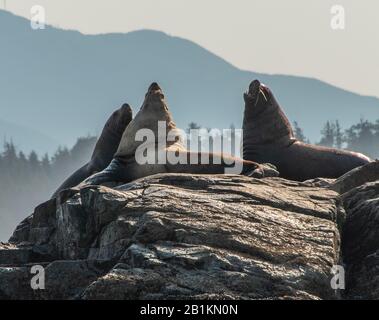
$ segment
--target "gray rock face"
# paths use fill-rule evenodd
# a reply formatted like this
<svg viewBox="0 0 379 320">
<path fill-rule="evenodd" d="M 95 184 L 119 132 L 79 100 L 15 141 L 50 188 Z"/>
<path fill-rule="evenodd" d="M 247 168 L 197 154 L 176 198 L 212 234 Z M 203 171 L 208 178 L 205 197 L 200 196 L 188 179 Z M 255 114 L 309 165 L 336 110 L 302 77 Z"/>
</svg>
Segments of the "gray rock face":
<svg viewBox="0 0 379 320">
<path fill-rule="evenodd" d="M 379 181 L 366 183 L 362 186 L 354 189 L 342 196 L 347 213 L 347 218 L 343 230 L 343 245 L 344 259 L 348 266 L 349 291 L 348 293 L 351 298 L 375 299 L 379 299 L 379 207 Z"/>
<path fill-rule="evenodd" d="M 341 194 L 345 193 L 368 182 L 373 182 L 379 180 L 379 162 L 378 160 L 364 166 L 355 168 L 338 179 L 330 185 L 331 189 L 336 191 Z"/>
<path fill-rule="evenodd" d="M 94 186 L 63 192 L 57 200 L 51 200 L 39 206 L 32 215 L 19 226 L 7 245 L 0 246 L 0 296 L 8 298 L 49 299 L 164 299 L 170 298 L 219 299 L 331 299 L 339 297 L 330 285 L 332 266 L 340 263 L 340 241 L 339 228 L 346 219 L 336 192 L 327 189 L 276 178 L 255 179 L 241 176 L 165 174 L 147 177 L 130 184 L 113 188 Z M 30 267 L 37 263 L 45 265 L 46 290 L 30 290 Z M 13 289 L 6 283 L 15 282 L 20 284 Z"/>
</svg>

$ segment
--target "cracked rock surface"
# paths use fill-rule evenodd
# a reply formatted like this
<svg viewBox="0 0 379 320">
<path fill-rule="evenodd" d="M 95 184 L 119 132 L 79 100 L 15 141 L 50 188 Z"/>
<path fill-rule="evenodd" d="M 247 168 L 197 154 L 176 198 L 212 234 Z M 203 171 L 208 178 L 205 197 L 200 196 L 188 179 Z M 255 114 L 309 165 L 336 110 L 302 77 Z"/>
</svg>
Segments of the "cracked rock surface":
<svg viewBox="0 0 379 320">
<path fill-rule="evenodd" d="M 47 201 L 35 209 L 34 213 L 19 225 L 9 243 L 0 245 L 0 298 L 13 299 L 272 299 L 334 299 L 340 296 L 330 286 L 332 266 L 342 262 L 340 255 L 340 230 L 344 224 L 345 214 L 338 194 L 334 191 L 309 184 L 289 181 L 278 178 L 255 179 L 241 176 L 168 174 L 162 174 L 144 178 L 133 183 L 116 187 L 92 186 L 77 190 L 66 190 L 55 200 Z M 31 266 L 37 264 L 45 268 L 45 290 L 31 290 Z"/>
<path fill-rule="evenodd" d="M 344 194 L 342 198 L 347 212 L 347 218 L 343 230 L 343 250 L 348 269 L 348 296 L 353 299 L 379 299 L 379 181 L 367 183 Z"/>
</svg>

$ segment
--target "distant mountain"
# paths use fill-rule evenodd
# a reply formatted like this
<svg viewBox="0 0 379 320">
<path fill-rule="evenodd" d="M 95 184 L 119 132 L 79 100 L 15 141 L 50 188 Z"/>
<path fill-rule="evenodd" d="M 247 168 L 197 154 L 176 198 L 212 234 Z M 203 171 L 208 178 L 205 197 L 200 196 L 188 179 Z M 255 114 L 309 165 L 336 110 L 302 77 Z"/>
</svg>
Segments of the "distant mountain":
<svg viewBox="0 0 379 320">
<path fill-rule="evenodd" d="M 2 143 L 7 142 L 13 141 L 18 150 L 22 150 L 24 153 L 28 153 L 34 150 L 38 150 L 52 154 L 56 151 L 58 147 L 61 143 L 45 134 L 43 134 L 33 129 L 22 126 L 4 121 L 0 118 L 0 150 L 2 150 Z M 0 107 L 0 110 L 4 109 Z"/>
<path fill-rule="evenodd" d="M 99 133 L 106 119 L 112 111 L 124 102 L 129 102 L 135 111 L 139 108 L 148 84 L 157 80 L 165 90 L 174 117 L 180 127 L 186 127 L 189 122 L 194 121 L 208 127 L 226 128 L 233 122 L 238 128 L 242 121 L 243 102 L 242 94 L 251 80 L 258 78 L 272 88 L 291 120 L 296 120 L 310 139 L 314 141 L 319 138 L 320 129 L 325 121 L 338 119 L 345 128 L 363 117 L 371 120 L 379 118 L 379 99 L 355 94 L 314 79 L 294 76 L 260 74 L 241 70 L 192 42 L 159 32 L 146 30 L 122 34 L 84 35 L 75 31 L 62 30 L 51 27 L 36 31 L 31 29 L 29 21 L 0 10 L 0 118 L 38 131 L 58 141 L 72 146 L 78 136 Z M 30 138 L 26 135 L 15 143 L 23 145 Z M 47 151 L 38 143 L 32 144 L 41 151 Z"/>
</svg>

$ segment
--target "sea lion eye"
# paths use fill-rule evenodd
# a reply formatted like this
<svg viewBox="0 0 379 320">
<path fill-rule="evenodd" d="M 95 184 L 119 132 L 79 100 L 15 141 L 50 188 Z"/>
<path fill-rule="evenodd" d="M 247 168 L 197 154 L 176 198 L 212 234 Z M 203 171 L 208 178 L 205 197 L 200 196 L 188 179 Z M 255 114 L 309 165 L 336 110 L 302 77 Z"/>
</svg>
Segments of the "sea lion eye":
<svg viewBox="0 0 379 320">
<path fill-rule="evenodd" d="M 160 98 L 162 99 L 166 98 L 165 97 L 163 93 L 160 93 Z"/>
</svg>

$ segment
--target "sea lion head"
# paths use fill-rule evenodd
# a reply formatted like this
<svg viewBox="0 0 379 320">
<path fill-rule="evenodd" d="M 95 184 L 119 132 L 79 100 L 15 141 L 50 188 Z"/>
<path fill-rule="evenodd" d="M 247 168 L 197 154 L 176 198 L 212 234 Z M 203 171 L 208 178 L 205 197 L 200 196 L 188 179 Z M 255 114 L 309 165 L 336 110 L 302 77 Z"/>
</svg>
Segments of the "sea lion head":
<svg viewBox="0 0 379 320">
<path fill-rule="evenodd" d="M 144 129 L 153 133 L 155 140 L 151 142 L 156 144 L 160 141 L 166 141 L 167 145 L 181 141 L 180 134 L 178 134 L 174 141 L 167 141 L 167 135 L 168 133 L 172 134 L 178 130 L 168 108 L 163 91 L 155 81 L 149 87 L 141 107 L 139 111 L 134 118 L 129 124 L 123 134 L 118 150 L 116 154 L 120 157 L 133 155 L 139 146 L 144 142 L 137 138 L 135 138 L 144 133 Z M 162 130 L 162 126 L 166 126 L 166 130 Z"/>
<path fill-rule="evenodd" d="M 166 121 L 168 129 L 172 129 L 176 127 L 168 108 L 163 91 L 157 83 L 153 82 L 149 87 L 147 92 L 143 103 L 136 117 L 138 122 L 141 127 L 145 128 L 149 128 L 155 132 L 155 128 L 157 125 L 158 121 Z"/>
<path fill-rule="evenodd" d="M 113 112 L 113 113 L 107 121 L 105 127 L 106 130 L 110 133 L 115 136 L 121 137 L 121 136 L 129 123 L 132 119 L 132 110 L 129 104 L 125 103 L 120 108 Z"/>
<path fill-rule="evenodd" d="M 108 119 L 105 125 L 93 151 L 90 163 L 91 169 L 97 171 L 102 170 L 109 164 L 113 157 L 118 147 L 122 137 L 123 133 L 131 121 L 133 116 L 131 107 L 127 104 L 123 104 L 120 108 L 113 112 L 112 114 Z"/>
<path fill-rule="evenodd" d="M 293 133 L 292 128 L 288 119 L 269 88 L 257 80 L 253 80 L 249 86 L 248 91 L 244 93 L 245 108 L 244 115 L 244 143 L 253 144 L 286 143 L 288 141 L 293 139 Z"/>
</svg>

